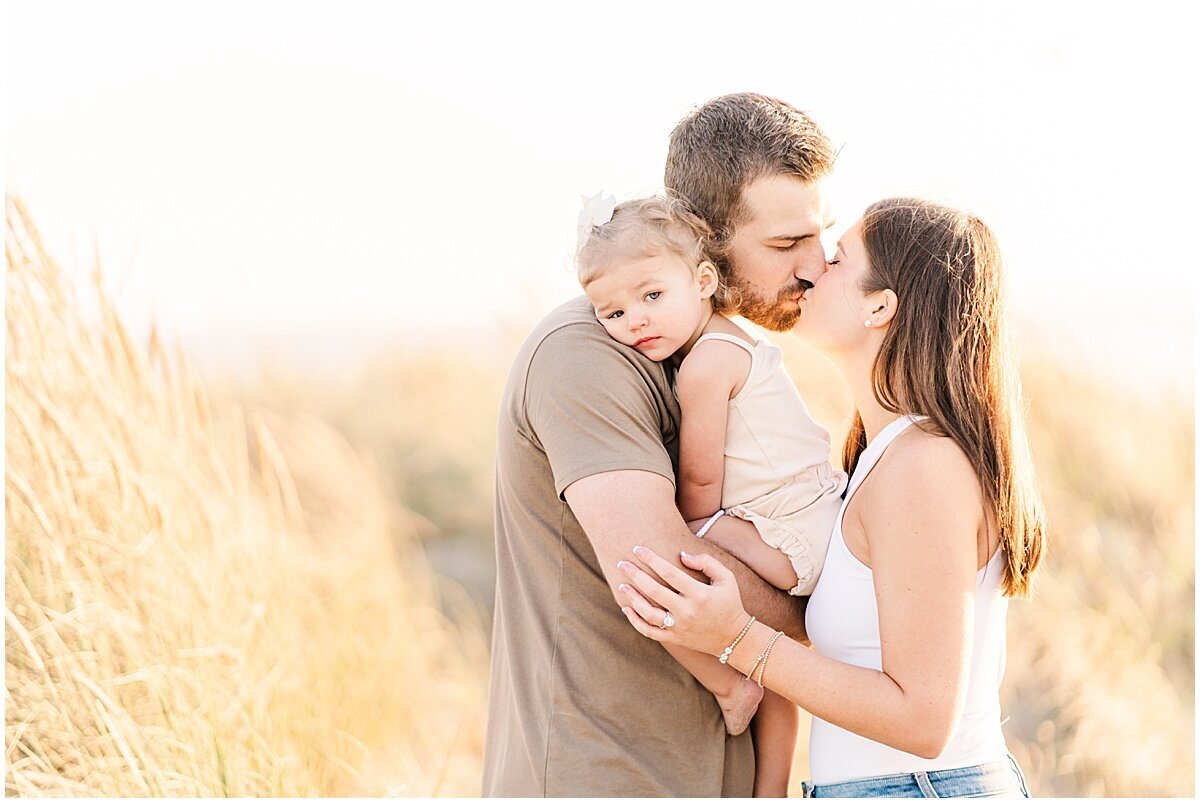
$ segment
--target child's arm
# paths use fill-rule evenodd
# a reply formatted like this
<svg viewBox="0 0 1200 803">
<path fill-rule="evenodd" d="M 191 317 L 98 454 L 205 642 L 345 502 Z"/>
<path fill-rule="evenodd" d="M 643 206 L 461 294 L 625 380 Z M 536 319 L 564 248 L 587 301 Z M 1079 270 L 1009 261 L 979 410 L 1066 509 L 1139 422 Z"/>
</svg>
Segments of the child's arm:
<svg viewBox="0 0 1200 803">
<path fill-rule="evenodd" d="M 797 706 L 774 692 L 766 691 L 751 725 L 756 759 L 756 766 L 753 797 L 787 797 L 791 770 L 797 741 L 799 718 Z"/>
<path fill-rule="evenodd" d="M 707 518 L 720 509 L 723 484 L 725 441 L 729 400 L 744 383 L 751 368 L 751 356 L 738 346 L 720 341 L 706 341 L 695 346 L 681 364 L 676 381 L 677 394 L 681 412 L 681 426 L 677 502 L 684 520 Z"/>
</svg>

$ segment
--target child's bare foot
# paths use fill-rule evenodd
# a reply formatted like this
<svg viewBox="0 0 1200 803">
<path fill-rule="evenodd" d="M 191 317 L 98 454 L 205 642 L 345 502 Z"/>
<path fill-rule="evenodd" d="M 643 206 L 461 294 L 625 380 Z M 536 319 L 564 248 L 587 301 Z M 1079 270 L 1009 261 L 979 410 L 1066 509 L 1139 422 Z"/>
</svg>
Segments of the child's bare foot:
<svg viewBox="0 0 1200 803">
<path fill-rule="evenodd" d="M 759 706 L 764 694 L 764 689 L 754 682 L 744 678 L 734 685 L 732 692 L 726 695 L 717 695 L 717 699 L 721 707 L 728 735 L 736 736 L 744 732 L 749 725 Z"/>
</svg>

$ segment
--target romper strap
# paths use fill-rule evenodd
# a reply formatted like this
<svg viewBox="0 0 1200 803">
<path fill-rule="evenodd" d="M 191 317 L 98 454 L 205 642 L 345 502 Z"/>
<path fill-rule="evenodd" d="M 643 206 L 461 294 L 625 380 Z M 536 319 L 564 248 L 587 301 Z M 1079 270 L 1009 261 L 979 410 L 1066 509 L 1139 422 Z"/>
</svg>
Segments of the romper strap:
<svg viewBox="0 0 1200 803">
<path fill-rule="evenodd" d="M 739 337 L 723 333 L 709 333 L 703 335 L 696 341 L 696 345 L 707 340 L 718 340 L 732 343 L 740 346 L 753 356 L 755 347 Z"/>
</svg>

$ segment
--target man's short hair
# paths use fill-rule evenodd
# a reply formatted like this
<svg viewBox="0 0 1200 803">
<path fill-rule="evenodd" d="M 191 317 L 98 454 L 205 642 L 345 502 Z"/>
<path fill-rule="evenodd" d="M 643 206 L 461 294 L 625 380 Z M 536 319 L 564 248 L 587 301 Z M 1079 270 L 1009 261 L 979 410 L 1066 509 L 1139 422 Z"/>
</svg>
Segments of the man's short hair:
<svg viewBox="0 0 1200 803">
<path fill-rule="evenodd" d="M 668 193 L 683 200 L 713 228 L 716 250 L 723 251 L 735 229 L 746 218 L 742 195 L 746 186 L 761 177 L 780 174 L 793 175 L 806 182 L 818 181 L 831 172 L 836 154 L 828 137 L 805 113 L 782 101 L 755 93 L 738 93 L 717 97 L 697 108 L 677 125 L 671 135 L 665 171 L 664 185 Z"/>
</svg>

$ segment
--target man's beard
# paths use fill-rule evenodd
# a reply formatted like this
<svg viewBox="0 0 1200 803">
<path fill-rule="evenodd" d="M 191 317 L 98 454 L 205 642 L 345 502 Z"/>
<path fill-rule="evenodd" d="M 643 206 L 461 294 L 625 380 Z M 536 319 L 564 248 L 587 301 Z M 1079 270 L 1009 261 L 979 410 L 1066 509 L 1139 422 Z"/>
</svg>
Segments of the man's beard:
<svg viewBox="0 0 1200 803">
<path fill-rule="evenodd" d="M 808 282 L 799 280 L 779 291 L 775 299 L 768 300 L 755 293 L 754 289 L 738 281 L 735 285 L 741 296 L 739 308 L 737 314 L 770 331 L 779 332 L 790 331 L 799 319 L 801 313 L 798 307 L 788 308 L 794 301 L 795 297 L 810 286 Z"/>
</svg>

